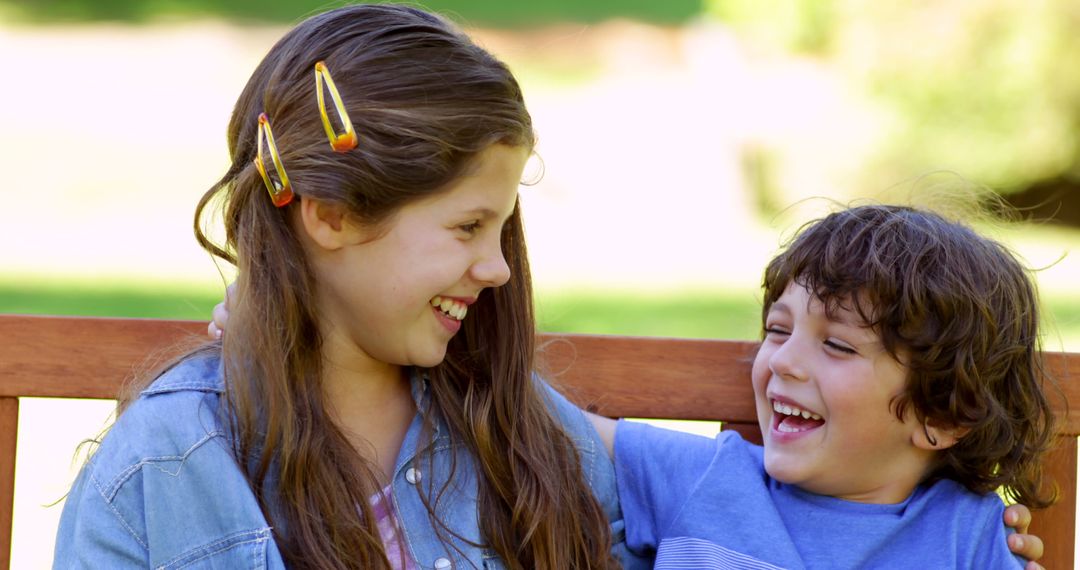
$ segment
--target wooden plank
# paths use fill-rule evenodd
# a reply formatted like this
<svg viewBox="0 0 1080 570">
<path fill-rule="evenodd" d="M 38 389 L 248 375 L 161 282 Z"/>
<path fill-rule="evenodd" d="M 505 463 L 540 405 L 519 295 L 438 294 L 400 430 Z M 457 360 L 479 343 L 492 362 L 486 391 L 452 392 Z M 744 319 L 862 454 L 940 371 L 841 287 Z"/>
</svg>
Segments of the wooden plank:
<svg viewBox="0 0 1080 570">
<path fill-rule="evenodd" d="M 171 347 L 205 338 L 206 322 L 161 320 L 0 315 L 0 391 L 0 396 L 91 398 L 109 399 L 117 397 L 123 385 L 139 367 Z"/>
<path fill-rule="evenodd" d="M 722 430 L 727 431 L 735 431 L 739 433 L 745 441 L 759 445 L 763 445 L 763 436 L 758 423 L 748 423 L 724 422 L 722 425 Z"/>
<path fill-rule="evenodd" d="M 542 334 L 539 354 L 545 375 L 578 404 L 603 415 L 726 421 L 728 429 L 736 429 L 752 438 L 757 432 L 753 395 L 749 380 L 756 343 L 737 341 L 623 337 L 591 335 Z M 13 498 L 15 443 L 18 413 L 18 396 L 116 398 L 125 383 L 148 359 L 204 340 L 205 321 L 185 321 L 0 315 L 0 546 L 0 570 L 9 564 L 10 527 Z M 1061 504 L 1037 514 L 1031 530 L 1044 539 L 1048 550 L 1042 562 L 1048 568 L 1073 568 L 1076 496 L 1077 443 L 1072 437 L 1052 455 L 1047 472 L 1059 482 L 1063 490 Z M 1055 381 L 1050 397 L 1064 434 L 1080 435 L 1080 353 L 1047 353 L 1047 373 Z"/>
<path fill-rule="evenodd" d="M 1077 494 L 1077 463 L 1078 445 L 1076 436 L 1061 436 L 1059 440 L 1058 447 L 1049 454 L 1045 465 L 1046 473 L 1058 486 L 1060 494 L 1058 503 L 1048 509 L 1034 512 L 1029 532 L 1038 536 L 1043 540 L 1045 547 L 1044 558 L 1038 561 L 1047 569 L 1064 568 L 1074 568 Z"/>
<path fill-rule="evenodd" d="M 0 397 L 0 569 L 6 570 L 10 567 L 11 545 L 13 516 L 15 473 L 15 465 L 19 407 L 18 399 L 10 397 Z"/>
<path fill-rule="evenodd" d="M 747 423 L 756 422 L 749 374 L 756 343 L 741 341 L 628 337 L 594 335 L 543 334 L 539 351 L 546 375 L 578 404 L 608 416 L 661 417 L 701 420 L 724 420 Z M 0 396 L 115 398 L 126 380 L 155 353 L 159 355 L 171 348 L 204 340 L 204 321 L 187 321 L 0 315 L 0 390 Z M 1080 354 L 1049 353 L 1047 357 L 1048 372 L 1056 381 L 1061 397 L 1051 395 L 1055 411 L 1061 416 L 1064 433 L 1080 434 L 1080 404 L 1066 408 L 1064 400 L 1080 403 Z"/>
<path fill-rule="evenodd" d="M 1045 356 L 1046 372 L 1049 377 L 1049 383 L 1044 389 L 1048 393 L 1050 401 L 1059 422 L 1058 428 L 1062 433 L 1072 435 L 1080 435 L 1080 353 L 1047 352 Z"/>
<path fill-rule="evenodd" d="M 541 336 L 542 374 L 577 404 L 596 413 L 613 417 L 668 418 L 694 420 L 723 420 L 756 423 L 756 414 L 749 372 L 757 343 L 749 342 L 688 339 L 626 337 L 594 335 L 549 334 Z"/>
</svg>

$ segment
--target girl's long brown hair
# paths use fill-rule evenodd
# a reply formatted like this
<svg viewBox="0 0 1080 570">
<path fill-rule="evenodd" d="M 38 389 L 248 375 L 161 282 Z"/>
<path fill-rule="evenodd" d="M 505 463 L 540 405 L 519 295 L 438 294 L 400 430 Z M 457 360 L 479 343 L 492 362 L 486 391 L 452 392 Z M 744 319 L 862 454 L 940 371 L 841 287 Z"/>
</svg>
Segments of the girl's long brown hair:
<svg viewBox="0 0 1080 570">
<path fill-rule="evenodd" d="M 225 413 L 238 460 L 275 533 L 284 560 L 293 568 L 390 568 L 367 499 L 380 489 L 373 465 L 354 450 L 330 417 L 321 384 L 320 334 L 314 309 L 315 278 L 289 222 L 289 207 L 275 208 L 254 165 L 258 114 L 269 116 L 285 169 L 297 194 L 341 205 L 363 223 L 382 223 L 412 200 L 441 191 L 463 174 L 477 154 L 494 143 L 532 148 L 534 135 L 518 84 L 505 66 L 442 19 L 413 8 L 389 5 L 355 5 L 312 16 L 285 35 L 258 66 L 238 100 L 227 131 L 232 167 L 201 199 L 196 210 L 195 234 L 203 248 L 238 267 L 237 295 L 230 311 L 229 330 L 221 347 L 226 379 Z M 472 451 L 478 468 L 478 518 L 483 538 L 510 568 L 612 568 L 610 526 L 583 475 L 575 446 L 551 414 L 533 377 L 534 331 L 530 277 L 520 213 L 515 209 L 501 240 L 513 276 L 505 286 L 483 292 L 449 345 L 445 362 L 429 370 L 432 405 L 426 416 L 429 427 L 440 416 L 451 428 L 452 437 Z M 319 119 L 313 69 L 317 61 L 327 62 L 360 138 L 358 148 L 343 154 L 331 151 Z M 204 232 L 205 213 L 222 204 L 226 243 L 217 245 Z M 424 498 L 433 513 L 442 493 Z"/>
</svg>

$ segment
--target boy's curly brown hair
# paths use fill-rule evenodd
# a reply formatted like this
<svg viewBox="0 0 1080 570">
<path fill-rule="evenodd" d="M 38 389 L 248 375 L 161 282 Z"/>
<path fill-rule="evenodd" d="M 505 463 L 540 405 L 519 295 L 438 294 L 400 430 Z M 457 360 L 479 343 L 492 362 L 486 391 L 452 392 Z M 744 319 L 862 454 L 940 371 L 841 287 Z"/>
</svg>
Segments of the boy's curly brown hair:
<svg viewBox="0 0 1080 570">
<path fill-rule="evenodd" d="M 909 370 L 906 389 L 893 401 L 894 411 L 901 420 L 910 408 L 926 425 L 967 430 L 957 444 L 941 452 L 927 479 L 951 478 L 977 493 L 986 493 L 1003 486 L 1007 496 L 1036 509 L 1051 505 L 1057 492 L 1043 481 L 1042 458 L 1054 439 L 1053 415 L 1043 388 L 1047 381 L 1040 348 L 1037 291 L 1026 269 L 1003 245 L 981 236 L 969 228 L 931 212 L 900 206 L 871 205 L 848 208 L 804 225 L 781 254 L 770 262 L 764 273 L 764 316 L 790 283 L 803 285 L 822 301 L 828 314 L 842 306 L 855 311 L 880 337 L 886 350 Z"/>
</svg>

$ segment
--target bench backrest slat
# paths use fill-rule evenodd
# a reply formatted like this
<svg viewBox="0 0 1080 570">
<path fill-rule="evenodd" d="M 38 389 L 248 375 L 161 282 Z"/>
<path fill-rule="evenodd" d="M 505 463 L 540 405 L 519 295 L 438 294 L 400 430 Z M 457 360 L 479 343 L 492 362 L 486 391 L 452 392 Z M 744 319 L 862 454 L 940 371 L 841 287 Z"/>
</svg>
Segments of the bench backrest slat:
<svg viewBox="0 0 1080 570">
<path fill-rule="evenodd" d="M 607 416 L 729 421 L 750 439 L 757 437 L 755 409 L 749 378 L 756 342 L 584 335 L 543 334 L 539 352 L 546 377 L 582 407 Z M 13 494 L 14 439 L 19 397 L 116 398 L 129 380 L 149 365 L 155 356 L 159 359 L 176 351 L 177 346 L 199 342 L 205 334 L 205 322 L 156 320 L 0 315 L 0 569 L 8 568 Z M 1067 438 L 1049 468 L 1065 485 L 1062 504 L 1037 514 L 1034 528 L 1048 545 L 1042 564 L 1049 568 L 1072 568 L 1076 501 L 1076 438 Z M 1080 403 L 1080 383 L 1070 381 L 1080 375 L 1080 354 L 1052 353 L 1047 358 L 1048 372 L 1055 379 L 1064 398 L 1052 398 L 1064 433 L 1073 436 L 1080 434 L 1080 405 L 1066 406 L 1066 402 Z"/>
</svg>

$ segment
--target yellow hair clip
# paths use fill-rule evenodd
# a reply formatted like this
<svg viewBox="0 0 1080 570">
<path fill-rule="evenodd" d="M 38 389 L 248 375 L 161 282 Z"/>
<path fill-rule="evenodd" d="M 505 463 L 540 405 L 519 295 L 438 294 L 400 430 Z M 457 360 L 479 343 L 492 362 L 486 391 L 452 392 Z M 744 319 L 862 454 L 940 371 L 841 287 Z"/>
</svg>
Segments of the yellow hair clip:
<svg viewBox="0 0 1080 570">
<path fill-rule="evenodd" d="M 358 144 L 357 136 L 342 99 L 324 62 L 320 61 L 315 64 L 315 73 L 317 97 L 321 119 L 331 146 L 335 152 L 346 152 L 355 148 Z M 330 121 L 326 107 L 323 87 L 324 81 L 331 97 L 338 116 L 344 128 L 344 132 L 340 134 L 336 133 Z"/>
<path fill-rule="evenodd" d="M 294 195 L 275 143 L 268 117 L 265 113 L 261 113 L 258 118 L 258 139 L 257 154 L 254 162 L 269 192 L 275 207 L 282 207 L 290 203 Z M 264 148 L 264 138 L 269 149 L 275 173 L 278 178 L 272 179 L 264 164 L 263 158 Z"/>
</svg>

